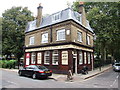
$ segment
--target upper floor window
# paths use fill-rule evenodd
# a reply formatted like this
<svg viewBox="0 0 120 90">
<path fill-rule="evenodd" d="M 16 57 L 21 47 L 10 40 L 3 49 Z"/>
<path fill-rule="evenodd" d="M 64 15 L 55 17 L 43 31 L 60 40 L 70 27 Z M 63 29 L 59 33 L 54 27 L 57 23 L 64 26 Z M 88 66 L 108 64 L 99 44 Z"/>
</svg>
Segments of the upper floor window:
<svg viewBox="0 0 120 90">
<path fill-rule="evenodd" d="M 43 32 L 42 37 L 41 43 L 48 43 L 48 33 L 44 33 Z"/>
<path fill-rule="evenodd" d="M 64 40 L 65 40 L 65 29 L 61 29 L 63 30 L 58 30 L 57 33 L 57 41 Z"/>
<path fill-rule="evenodd" d="M 77 31 L 79 32 L 77 33 L 78 41 L 81 42 L 82 42 L 82 32 Z"/>
<path fill-rule="evenodd" d="M 53 15 L 52 20 L 53 21 L 60 20 L 60 13 L 57 13 Z"/>
<path fill-rule="evenodd" d="M 90 45 L 90 36 L 87 36 L 87 44 Z"/>
<path fill-rule="evenodd" d="M 33 36 L 29 38 L 29 45 L 34 45 L 34 36 Z"/>
</svg>

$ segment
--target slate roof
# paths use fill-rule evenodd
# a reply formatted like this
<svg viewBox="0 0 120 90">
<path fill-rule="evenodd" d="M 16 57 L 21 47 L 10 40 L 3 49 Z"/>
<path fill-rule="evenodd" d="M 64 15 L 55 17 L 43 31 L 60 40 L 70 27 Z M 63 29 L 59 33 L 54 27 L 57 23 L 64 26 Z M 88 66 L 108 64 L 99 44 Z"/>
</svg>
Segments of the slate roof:
<svg viewBox="0 0 120 90">
<path fill-rule="evenodd" d="M 67 9 L 61 11 L 48 16 L 42 18 L 42 21 L 40 26 L 38 28 L 36 25 L 36 20 L 29 22 L 28 23 L 27 28 L 26 26 L 26 31 L 24 32 L 27 32 L 32 31 L 36 29 L 41 28 L 54 24 L 58 23 L 63 21 L 72 19 L 73 20 L 79 24 L 83 26 L 92 32 L 93 32 L 92 28 L 90 27 L 88 19 L 86 22 L 87 22 L 87 27 L 86 27 L 83 25 L 82 24 L 81 19 L 82 21 L 81 14 L 77 12 L 72 10 L 71 8 L 67 8 Z M 54 20 L 54 16 L 56 15 L 59 15 L 60 19 L 56 20 Z"/>
</svg>

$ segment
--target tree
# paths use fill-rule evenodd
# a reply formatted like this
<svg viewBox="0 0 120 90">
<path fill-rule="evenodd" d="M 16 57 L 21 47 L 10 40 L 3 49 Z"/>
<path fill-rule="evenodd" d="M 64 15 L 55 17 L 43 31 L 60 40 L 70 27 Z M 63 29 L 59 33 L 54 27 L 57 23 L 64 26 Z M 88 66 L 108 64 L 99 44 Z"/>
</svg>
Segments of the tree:
<svg viewBox="0 0 120 90">
<path fill-rule="evenodd" d="M 9 55 L 12 56 L 10 55 L 15 55 L 16 58 L 19 62 L 20 60 L 20 59 L 23 55 L 24 38 L 25 27 L 26 27 L 28 21 L 34 20 L 33 19 L 33 17 L 31 11 L 28 10 L 26 6 L 25 8 L 19 7 L 12 7 L 12 8 L 5 11 L 6 12 L 1 15 L 3 15 L 2 30 L 3 35 L 1 36 L 3 37 L 2 42 L 2 49 L 3 55 L 6 55 L 6 59 Z"/>
<path fill-rule="evenodd" d="M 118 59 L 120 58 L 120 54 L 117 53 L 120 53 L 120 49 L 119 45 L 120 39 L 120 28 L 119 30 L 120 18 L 119 16 L 120 12 L 120 2 L 86 2 L 84 6 L 85 6 L 85 9 L 87 13 L 87 18 L 90 22 L 90 24 L 94 31 L 97 37 L 96 41 L 95 42 L 95 51 L 99 56 L 101 53 L 102 59 L 102 60 L 106 60 L 106 57 L 107 53 L 111 55 L 113 58 Z M 73 5 L 73 9 L 77 11 L 78 11 L 78 8 L 79 2 L 74 2 Z"/>
<path fill-rule="evenodd" d="M 2 54 L 2 18 L 0 16 L 0 57 Z"/>
</svg>

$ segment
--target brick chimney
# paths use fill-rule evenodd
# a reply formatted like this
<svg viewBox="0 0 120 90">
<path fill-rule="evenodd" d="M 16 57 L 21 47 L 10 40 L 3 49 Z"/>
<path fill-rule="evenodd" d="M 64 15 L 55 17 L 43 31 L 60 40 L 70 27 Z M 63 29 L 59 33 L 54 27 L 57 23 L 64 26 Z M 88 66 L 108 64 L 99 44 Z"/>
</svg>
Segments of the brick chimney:
<svg viewBox="0 0 120 90">
<path fill-rule="evenodd" d="M 41 6 L 41 2 L 37 8 L 37 15 L 36 22 L 36 26 L 39 27 L 42 21 L 42 8 L 44 7 Z"/>
<path fill-rule="evenodd" d="M 85 26 L 87 26 L 86 17 L 86 15 L 84 7 L 84 2 L 79 2 L 79 11 L 78 11 L 81 15 L 82 13 L 82 24 Z"/>
</svg>

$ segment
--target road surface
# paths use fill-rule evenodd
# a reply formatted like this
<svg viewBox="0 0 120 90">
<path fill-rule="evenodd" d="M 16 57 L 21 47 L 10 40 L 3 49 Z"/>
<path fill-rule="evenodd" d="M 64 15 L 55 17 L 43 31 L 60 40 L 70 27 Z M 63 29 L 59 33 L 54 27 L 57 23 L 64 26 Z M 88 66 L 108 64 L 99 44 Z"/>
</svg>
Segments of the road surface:
<svg viewBox="0 0 120 90">
<path fill-rule="evenodd" d="M 34 79 L 28 77 L 20 76 L 16 73 L 18 72 L 15 72 L 1 69 L 3 70 L 1 70 L 2 72 L 2 78 L 0 75 L 1 79 L 0 77 L 1 80 L 0 81 L 2 81 L 2 88 L 118 88 L 118 79 L 120 82 L 120 73 L 116 72 L 115 72 L 111 69 L 99 75 L 86 80 L 82 82 L 65 82 L 55 81 L 55 80 L 51 78 L 42 80 L 38 79 L 34 80 Z"/>
</svg>

